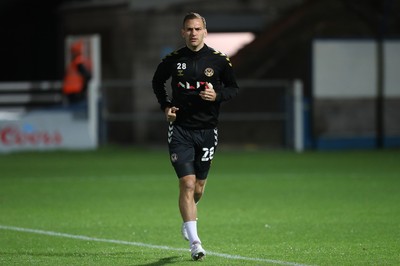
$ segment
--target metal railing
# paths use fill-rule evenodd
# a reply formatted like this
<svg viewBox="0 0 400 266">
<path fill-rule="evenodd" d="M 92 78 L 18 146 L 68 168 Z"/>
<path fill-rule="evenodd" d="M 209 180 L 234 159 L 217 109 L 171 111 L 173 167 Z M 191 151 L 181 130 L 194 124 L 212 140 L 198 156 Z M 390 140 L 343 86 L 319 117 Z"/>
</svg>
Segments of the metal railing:
<svg viewBox="0 0 400 266">
<path fill-rule="evenodd" d="M 238 80 L 240 91 L 238 96 L 229 102 L 223 104 L 220 116 L 220 127 L 222 132 L 227 132 L 223 129 L 228 127 L 227 134 L 234 135 L 228 138 L 239 143 L 252 142 L 256 145 L 262 145 L 265 140 L 261 141 L 250 136 L 247 140 L 235 136 L 240 136 L 241 125 L 245 122 L 248 131 L 256 130 L 268 132 L 278 132 L 273 136 L 266 134 L 276 146 L 293 148 L 298 151 L 302 151 L 302 121 L 301 113 L 302 95 L 302 85 L 300 81 L 280 80 Z M 159 142 L 164 140 L 163 135 L 155 136 L 154 128 L 160 129 L 165 124 L 165 119 L 152 92 L 149 82 L 125 80 L 103 81 L 102 86 L 102 97 L 101 120 L 106 124 L 114 124 L 118 123 L 121 127 L 132 128 L 135 136 L 131 141 L 137 143 Z M 142 94 L 144 90 L 148 90 L 146 99 L 149 103 L 141 107 L 134 106 L 134 100 L 137 94 Z M 111 133 L 109 126 L 104 135 L 105 142 L 118 142 L 118 133 Z M 109 97 L 117 92 L 120 96 Z M 121 104 L 127 107 L 121 109 Z"/>
</svg>

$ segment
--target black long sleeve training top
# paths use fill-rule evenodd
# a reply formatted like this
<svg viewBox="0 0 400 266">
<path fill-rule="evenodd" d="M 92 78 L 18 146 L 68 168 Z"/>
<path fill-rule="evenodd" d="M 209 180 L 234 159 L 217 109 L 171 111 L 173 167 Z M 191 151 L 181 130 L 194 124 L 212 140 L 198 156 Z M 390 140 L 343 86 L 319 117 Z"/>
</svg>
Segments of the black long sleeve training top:
<svg viewBox="0 0 400 266">
<path fill-rule="evenodd" d="M 220 104 L 225 101 L 229 100 L 237 94 L 239 89 L 234 76 L 231 63 L 228 57 L 224 54 L 205 45 L 200 51 L 195 52 L 186 47 L 177 50 L 166 56 L 158 66 L 152 81 L 153 90 L 163 111 L 168 107 L 174 106 L 179 108 L 176 119 L 174 123 L 186 128 L 199 129 L 215 128 L 218 123 L 218 119 Z M 199 95 L 200 91 L 205 89 L 205 82 L 211 83 L 217 95 L 215 101 L 205 101 Z M 171 100 L 168 94 L 164 83 L 171 77 L 172 98 Z"/>
</svg>

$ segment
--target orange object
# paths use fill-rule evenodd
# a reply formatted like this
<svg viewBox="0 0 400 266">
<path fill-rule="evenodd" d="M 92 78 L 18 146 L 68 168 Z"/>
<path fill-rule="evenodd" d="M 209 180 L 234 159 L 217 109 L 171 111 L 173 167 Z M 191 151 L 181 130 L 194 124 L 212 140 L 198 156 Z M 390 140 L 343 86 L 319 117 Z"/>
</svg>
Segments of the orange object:
<svg viewBox="0 0 400 266">
<path fill-rule="evenodd" d="M 71 44 L 71 53 L 74 55 L 81 55 L 83 53 L 83 49 L 84 45 L 82 41 L 78 41 Z"/>
<path fill-rule="evenodd" d="M 63 93 L 67 95 L 72 94 L 77 94 L 82 92 L 84 88 L 86 82 L 84 77 L 79 71 L 79 65 L 82 64 L 88 69 L 90 69 L 89 62 L 82 56 L 83 50 L 83 41 L 79 41 L 72 44 L 70 48 L 71 50 L 72 58 L 73 58 L 71 62 L 68 66 L 64 77 L 63 88 Z"/>
</svg>

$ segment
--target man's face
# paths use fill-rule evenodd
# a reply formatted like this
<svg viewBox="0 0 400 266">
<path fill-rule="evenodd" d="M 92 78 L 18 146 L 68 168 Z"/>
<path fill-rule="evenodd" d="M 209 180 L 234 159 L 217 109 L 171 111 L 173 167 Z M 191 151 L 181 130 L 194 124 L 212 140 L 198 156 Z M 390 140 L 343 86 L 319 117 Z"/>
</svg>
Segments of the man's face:
<svg viewBox="0 0 400 266">
<path fill-rule="evenodd" d="M 198 18 L 194 18 L 196 19 L 191 19 L 186 21 L 184 25 L 184 27 L 181 32 L 182 36 L 185 40 L 185 42 L 188 48 L 194 51 L 197 51 L 201 49 L 204 45 L 204 39 L 207 35 L 207 31 L 204 26 L 202 19 Z"/>
</svg>

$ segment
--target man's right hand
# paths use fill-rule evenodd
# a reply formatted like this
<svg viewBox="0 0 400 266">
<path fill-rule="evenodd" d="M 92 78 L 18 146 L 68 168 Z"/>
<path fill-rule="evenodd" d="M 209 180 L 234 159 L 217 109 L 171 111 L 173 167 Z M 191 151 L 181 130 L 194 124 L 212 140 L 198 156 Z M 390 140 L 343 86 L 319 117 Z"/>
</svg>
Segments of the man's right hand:
<svg viewBox="0 0 400 266">
<path fill-rule="evenodd" d="M 165 108 L 166 121 L 167 120 L 169 122 L 174 122 L 176 119 L 176 113 L 179 109 L 179 108 L 172 106 L 174 107 L 169 107 Z"/>
</svg>

